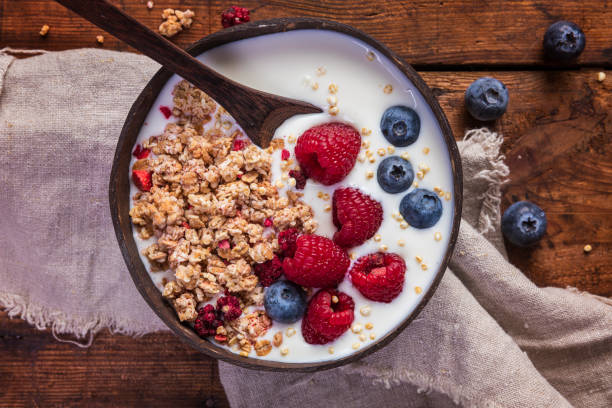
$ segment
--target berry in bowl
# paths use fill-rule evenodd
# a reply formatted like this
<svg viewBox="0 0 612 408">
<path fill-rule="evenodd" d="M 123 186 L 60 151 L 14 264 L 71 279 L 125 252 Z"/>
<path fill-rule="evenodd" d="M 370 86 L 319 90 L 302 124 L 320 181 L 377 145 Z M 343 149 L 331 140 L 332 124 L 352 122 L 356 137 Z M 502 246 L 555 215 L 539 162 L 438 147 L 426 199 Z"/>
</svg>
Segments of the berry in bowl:
<svg viewBox="0 0 612 408">
<path fill-rule="evenodd" d="M 269 147 L 263 149 L 253 145 L 228 113 L 205 93 L 162 69 L 152 80 L 133 107 L 119 142 L 111 180 L 111 207 L 119 243 L 137 288 L 165 323 L 191 345 L 212 356 L 242 365 L 267 369 L 314 370 L 346 364 L 385 345 L 417 315 L 432 294 L 448 263 L 458 232 L 461 204 L 461 169 L 456 145 L 441 109 L 420 77 L 386 48 L 358 30 L 336 23 L 311 19 L 283 19 L 237 26 L 212 35 L 193 45 L 189 51 L 217 71 L 247 86 L 321 106 L 323 113 L 294 116 L 279 126 Z"/>
</svg>

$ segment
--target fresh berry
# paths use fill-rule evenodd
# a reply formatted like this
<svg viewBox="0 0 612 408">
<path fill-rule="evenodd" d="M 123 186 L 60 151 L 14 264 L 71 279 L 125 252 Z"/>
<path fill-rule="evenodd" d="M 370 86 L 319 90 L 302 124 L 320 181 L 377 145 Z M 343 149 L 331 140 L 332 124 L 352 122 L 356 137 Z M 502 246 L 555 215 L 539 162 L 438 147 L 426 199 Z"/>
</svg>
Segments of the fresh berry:
<svg viewBox="0 0 612 408">
<path fill-rule="evenodd" d="M 329 239 L 318 235 L 300 235 L 296 242 L 297 248 L 293 256 L 285 258 L 283 262 L 283 268 L 285 276 L 290 280 L 302 286 L 322 288 L 335 286 L 341 282 L 350 264 L 350 260 L 346 252 L 339 246 Z"/>
<path fill-rule="evenodd" d="M 411 108 L 401 105 L 397 105 L 389 108 L 384 112 L 380 123 L 380 127 L 383 134 L 388 141 L 395 146 L 402 147 L 408 146 L 416 141 L 419 135 L 421 125 L 419 115 Z"/>
<path fill-rule="evenodd" d="M 296 189 L 301 190 L 305 187 L 307 179 L 304 173 L 300 170 L 291 170 L 288 175 L 296 180 Z"/>
<path fill-rule="evenodd" d="M 361 145 L 360 133 L 351 126 L 341 123 L 328 123 L 310 128 L 299 137 L 295 149 L 295 155 L 306 177 L 311 178 L 325 185 L 329 185 L 339 182 L 347 176 L 355 164 Z"/>
<path fill-rule="evenodd" d="M 509 98 L 508 91 L 504 84 L 495 78 L 487 77 L 481 77 L 472 83 L 467 89 L 465 93 L 465 101 L 466 107 L 471 116 L 478 120 L 485 121 L 495 120 L 502 116 L 505 112 L 507 107 Z"/>
<path fill-rule="evenodd" d="M 266 289 L 264 297 L 264 305 L 267 315 L 273 320 L 283 323 L 293 323 L 300 319 L 304 314 L 307 304 L 306 294 L 302 288 L 291 282 L 283 280 L 275 283 Z"/>
<path fill-rule="evenodd" d="M 282 231 L 278 234 L 278 241 L 280 252 L 283 257 L 293 257 L 296 250 L 297 246 L 296 242 L 299 235 L 298 229 L 291 228 L 286 230 Z"/>
<path fill-rule="evenodd" d="M 339 188 L 334 191 L 332 200 L 333 222 L 338 229 L 333 237 L 333 241 L 337 244 L 345 248 L 357 246 L 361 244 L 373 236 L 381 225 L 383 218 L 383 212 L 381 204 L 356 188 Z"/>
<path fill-rule="evenodd" d="M 302 320 L 302 334 L 306 342 L 310 344 L 326 344 L 336 339 L 348 330 L 354 319 L 354 302 L 352 298 L 346 294 L 333 289 L 322 289 L 315 294 L 310 301 L 307 308 L 306 314 Z"/>
<path fill-rule="evenodd" d="M 213 305 L 209 304 L 200 309 L 194 325 L 194 329 L 199 336 L 202 337 L 212 336 L 216 334 L 216 329 L 223 324 L 223 323 Z"/>
<path fill-rule="evenodd" d="M 545 34 L 543 42 L 544 49 L 546 56 L 554 60 L 569 60 L 577 57 L 585 49 L 585 35 L 578 25 L 568 21 L 558 21 L 549 26 Z"/>
<path fill-rule="evenodd" d="M 362 295 L 371 300 L 381 302 L 389 303 L 402 292 L 406 267 L 403 258 L 395 254 L 389 253 L 374 253 L 359 258 L 352 267 L 349 273 L 352 282 Z"/>
<path fill-rule="evenodd" d="M 271 285 L 279 279 L 283 272 L 282 265 L 282 261 L 275 255 L 274 258 L 263 263 L 253 265 L 254 273 L 257 275 L 262 286 L 267 287 Z"/>
<path fill-rule="evenodd" d="M 133 150 L 133 155 L 138 159 L 143 159 L 148 157 L 151 151 L 150 149 L 143 149 L 141 145 L 139 144 L 137 144 L 134 151 Z"/>
<path fill-rule="evenodd" d="M 436 194 L 426 189 L 416 189 L 404 196 L 400 203 L 400 212 L 404 219 L 413 227 L 421 229 L 428 228 L 436 224 L 442 214 L 442 205 L 440 200 Z"/>
<path fill-rule="evenodd" d="M 405 191 L 411 186 L 414 179 L 414 173 L 413 168 L 410 162 L 398 156 L 392 156 L 385 159 L 379 164 L 377 172 L 377 179 L 379 184 L 384 191 L 390 193 L 399 193 Z"/>
<path fill-rule="evenodd" d="M 537 205 L 528 201 L 520 201 L 512 204 L 503 214 L 501 222 L 501 227 L 503 235 L 512 243 L 518 246 L 529 246 L 540 240 L 546 231 L 547 227 L 547 220 L 545 212 Z"/>
<path fill-rule="evenodd" d="M 234 151 L 238 151 L 242 150 L 251 143 L 246 139 L 235 139 L 233 142 L 232 146 L 232 150 Z"/>
<path fill-rule="evenodd" d="M 145 170 L 132 170 L 132 179 L 137 188 L 138 188 L 142 191 L 149 191 L 152 187 L 152 172 Z"/>
<path fill-rule="evenodd" d="M 245 23 L 250 21 L 250 13 L 248 9 L 243 7 L 233 6 L 222 13 L 221 20 L 222 26 L 225 28 L 240 24 Z"/>
<path fill-rule="evenodd" d="M 171 109 L 167 106 L 163 106 L 163 105 L 159 107 L 159 109 L 166 119 L 168 119 L 171 117 L 172 113 Z"/>
<path fill-rule="evenodd" d="M 282 149 L 281 154 L 281 160 L 285 161 L 289 159 L 290 157 L 290 152 L 288 150 L 284 149 Z"/>
<path fill-rule="evenodd" d="M 239 317 L 242 313 L 242 308 L 241 310 L 239 299 L 234 296 L 230 295 L 228 296 L 224 296 L 217 299 L 217 309 L 222 316 L 225 321 L 229 321 L 234 320 Z"/>
</svg>

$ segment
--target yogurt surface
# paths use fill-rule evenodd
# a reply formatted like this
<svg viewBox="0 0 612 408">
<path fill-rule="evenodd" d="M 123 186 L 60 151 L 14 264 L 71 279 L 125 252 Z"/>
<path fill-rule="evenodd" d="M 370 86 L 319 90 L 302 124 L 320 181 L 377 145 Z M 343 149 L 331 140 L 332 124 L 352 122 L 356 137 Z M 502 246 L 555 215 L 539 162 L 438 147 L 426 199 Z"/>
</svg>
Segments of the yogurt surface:
<svg viewBox="0 0 612 408">
<path fill-rule="evenodd" d="M 342 182 L 331 186 L 324 186 L 312 180 L 308 181 L 304 190 L 304 201 L 311 206 L 319 225 L 317 234 L 331 238 L 336 230 L 329 207 L 334 190 L 340 186 L 357 187 L 381 203 L 384 211 L 383 222 L 374 238 L 348 251 L 353 261 L 361 256 L 382 250 L 398 254 L 406 260 L 405 289 L 390 303 L 378 303 L 364 298 L 346 276 L 338 289 L 350 295 L 355 302 L 355 325 L 362 326 L 358 334 L 350 330 L 328 345 L 309 345 L 302 339 L 300 321 L 289 325 L 275 322 L 263 338 L 270 340 L 276 332 L 283 331 L 283 345 L 260 358 L 252 353 L 249 357 L 298 363 L 334 360 L 354 353 L 376 342 L 398 326 L 415 308 L 431 285 L 445 253 L 452 230 L 454 201 L 453 178 L 450 157 L 438 122 L 421 94 L 391 61 L 363 42 L 347 35 L 325 30 L 297 30 L 288 32 L 261 36 L 224 45 L 208 51 L 198 57 L 205 64 L 234 80 L 260 90 L 305 101 L 321 107 L 324 113 L 294 116 L 281 125 L 274 136 L 283 139 L 294 160 L 295 139 L 312 126 L 328 122 L 339 121 L 351 124 L 362 133 L 362 149 L 355 167 Z M 399 216 L 399 202 L 415 185 L 403 193 L 390 194 L 383 191 L 376 180 L 376 171 L 380 162 L 391 154 L 409 158 L 416 174 L 419 170 L 424 177 L 414 177 L 418 187 L 438 192 L 444 209 L 440 220 L 431 228 L 419 229 L 403 225 Z M 393 147 L 384 137 L 380 129 L 380 121 L 384 111 L 394 105 L 404 105 L 414 109 L 421 118 L 420 135 L 415 143 L 406 147 Z M 182 79 L 175 74 L 163 88 L 147 117 L 139 135 L 137 143 L 162 133 L 169 120 L 159 111 L 159 105 L 172 106 L 172 89 Z M 281 196 L 291 187 L 281 179 L 281 158 L 278 150 L 274 154 L 272 183 L 282 181 Z M 172 279 L 172 272 L 150 272 L 152 280 L 162 290 L 162 278 Z M 141 251 L 155 240 L 142 240 L 135 232 L 134 237 Z M 373 152 L 374 163 L 365 154 L 367 149 Z M 141 256 L 149 272 L 151 267 L 145 256 Z M 130 196 L 139 190 L 132 184 Z M 281 348 L 288 349 L 287 355 L 281 355 Z M 287 337 L 292 328 L 296 334 Z"/>
</svg>

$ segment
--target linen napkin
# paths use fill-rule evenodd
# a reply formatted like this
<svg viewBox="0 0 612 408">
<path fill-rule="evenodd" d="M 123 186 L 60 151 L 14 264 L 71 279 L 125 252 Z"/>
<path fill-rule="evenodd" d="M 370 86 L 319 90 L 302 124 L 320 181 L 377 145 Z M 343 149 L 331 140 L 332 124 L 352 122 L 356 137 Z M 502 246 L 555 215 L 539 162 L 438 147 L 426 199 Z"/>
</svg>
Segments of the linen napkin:
<svg viewBox="0 0 612 408">
<path fill-rule="evenodd" d="M 433 406 L 542 407 L 612 407 L 612 307 L 608 299 L 558 288 L 538 288 L 506 261 L 499 225 L 500 187 L 509 174 L 499 150 L 503 138 L 484 129 L 467 132 L 465 140 L 459 143 L 464 167 L 464 213 L 455 254 L 435 295 L 414 322 L 388 346 L 358 362 L 339 368 L 312 374 L 258 372 L 220 363 L 220 375 L 232 407 L 398 406 L 417 407 Z M 100 50 L 85 49 L 43 54 L 25 59 L 14 59 L 7 50 L 0 52 L 0 150 L 5 153 L 0 156 L 0 307 L 42 329 L 50 327 L 55 335 L 72 334 L 89 346 L 95 333 L 105 327 L 116 333 L 139 335 L 166 328 L 140 297 L 132 283 L 117 246 L 111 222 L 107 196 L 107 186 L 115 145 L 126 114 L 141 89 L 159 66 L 144 56 Z"/>
</svg>

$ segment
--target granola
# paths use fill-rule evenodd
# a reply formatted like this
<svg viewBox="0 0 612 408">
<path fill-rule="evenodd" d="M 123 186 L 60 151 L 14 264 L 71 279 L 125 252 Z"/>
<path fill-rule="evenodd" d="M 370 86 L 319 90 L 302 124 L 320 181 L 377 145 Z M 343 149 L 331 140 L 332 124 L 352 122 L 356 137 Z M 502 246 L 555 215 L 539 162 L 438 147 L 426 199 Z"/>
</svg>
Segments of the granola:
<svg viewBox="0 0 612 408">
<path fill-rule="evenodd" d="M 190 10 L 182 11 L 169 8 L 162 11 L 162 19 L 164 19 L 158 30 L 160 34 L 169 38 L 174 36 L 180 32 L 185 28 L 190 28 L 193 21 L 194 12 Z M 149 9 L 153 7 L 153 3 L 151 3 L 151 7 L 147 6 Z"/>
<path fill-rule="evenodd" d="M 290 190 L 283 196 L 271 182 L 271 153 L 252 145 L 226 112 L 207 95 L 187 82 L 182 80 L 175 87 L 172 113 L 176 122 L 168 123 L 163 133 L 143 141 L 142 148 L 150 150 L 150 156 L 135 161 L 132 169 L 150 171 L 152 183 L 152 189 L 134 194 L 130 216 L 141 238 L 155 240 L 142 252 L 154 270 L 171 270 L 175 278 L 164 284 L 162 295 L 174 308 L 181 321 L 194 323 L 200 308 L 226 293 L 237 297 L 244 312 L 239 318 L 226 322 L 217 328 L 215 340 L 248 355 L 254 346 L 259 355 L 269 352 L 269 343 L 256 340 L 267 332 L 272 322 L 263 310 L 264 291 L 253 269 L 253 265 L 271 260 L 279 250 L 276 233 L 287 228 L 295 228 L 308 233 L 315 232 L 317 225 L 310 206 L 301 201 L 301 194 Z M 276 140 L 271 150 L 282 149 L 284 145 Z M 165 10 L 164 15 L 180 17 Z"/>
</svg>

